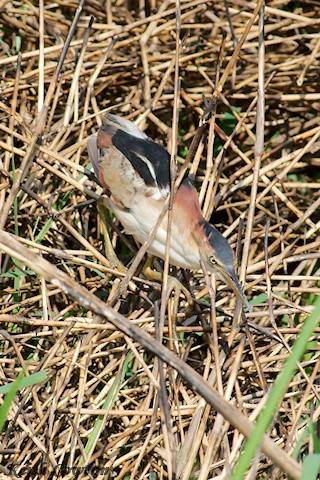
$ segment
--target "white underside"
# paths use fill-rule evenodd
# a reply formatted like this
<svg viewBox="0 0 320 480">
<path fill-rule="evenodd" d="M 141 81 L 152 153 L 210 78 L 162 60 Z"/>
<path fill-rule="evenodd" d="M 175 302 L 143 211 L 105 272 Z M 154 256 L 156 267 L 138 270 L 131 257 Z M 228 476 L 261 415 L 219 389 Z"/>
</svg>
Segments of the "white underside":
<svg viewBox="0 0 320 480">
<path fill-rule="evenodd" d="M 127 234 L 131 234 L 142 245 L 148 238 L 150 231 L 157 221 L 161 210 L 156 209 L 151 212 L 147 205 L 143 205 L 143 199 L 141 203 L 133 205 L 129 211 L 124 211 L 120 209 L 110 199 L 110 207 L 113 211 L 124 227 Z M 171 228 L 170 247 L 170 264 L 192 270 L 200 268 L 200 260 L 198 250 L 190 248 L 190 243 L 186 237 L 187 232 L 180 231 L 176 226 L 177 222 L 173 220 Z M 162 223 L 158 228 L 154 239 L 148 249 L 148 252 L 160 258 L 165 259 L 167 232 L 167 214 Z M 175 239 L 179 239 L 178 243 Z M 176 214 L 173 211 L 173 216 Z"/>
</svg>

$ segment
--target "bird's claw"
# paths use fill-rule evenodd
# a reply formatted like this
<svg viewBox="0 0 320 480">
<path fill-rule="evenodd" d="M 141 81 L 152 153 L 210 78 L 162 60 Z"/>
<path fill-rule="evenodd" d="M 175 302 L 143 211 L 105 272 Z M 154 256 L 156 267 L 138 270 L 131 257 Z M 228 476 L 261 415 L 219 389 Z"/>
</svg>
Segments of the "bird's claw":
<svg viewBox="0 0 320 480">
<path fill-rule="evenodd" d="M 192 304 L 192 297 L 189 291 L 182 284 L 178 279 L 169 275 L 168 277 L 166 293 L 166 303 L 168 304 L 169 299 L 172 293 L 173 293 L 173 303 L 172 307 L 173 315 L 176 316 L 178 311 L 180 296 L 182 292 L 184 294 L 189 305 Z"/>
<path fill-rule="evenodd" d="M 193 303 L 192 297 L 188 289 L 184 287 L 178 279 L 170 275 L 168 275 L 165 301 L 167 304 L 171 294 L 174 292 L 174 306 L 173 311 L 177 313 L 181 293 L 184 294 L 189 305 Z M 163 274 L 151 268 L 152 263 L 152 259 L 149 258 L 146 263 L 143 270 L 144 275 L 149 279 L 159 281 L 163 281 Z"/>
<path fill-rule="evenodd" d="M 168 302 L 170 296 L 174 291 L 174 295 L 175 301 L 179 302 L 179 299 L 182 292 L 185 296 L 188 303 L 189 304 L 193 303 L 192 302 L 192 298 L 190 293 L 182 284 L 178 279 L 174 277 L 169 275 L 168 278 L 167 288 L 166 295 L 166 302 Z"/>
</svg>

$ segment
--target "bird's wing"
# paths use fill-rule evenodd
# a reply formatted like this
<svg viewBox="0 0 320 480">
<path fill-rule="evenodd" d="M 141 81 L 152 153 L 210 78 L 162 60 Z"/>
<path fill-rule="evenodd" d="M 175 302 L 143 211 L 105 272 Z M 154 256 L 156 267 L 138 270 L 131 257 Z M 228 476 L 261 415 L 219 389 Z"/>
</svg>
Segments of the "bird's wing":
<svg viewBox="0 0 320 480">
<path fill-rule="evenodd" d="M 112 135 L 112 143 L 129 161 L 134 169 L 140 176 L 147 186 L 157 186 L 161 189 L 170 189 L 170 158 L 168 153 L 164 147 L 154 142 L 148 138 L 145 139 L 134 136 L 120 129 L 119 129 Z M 103 129 L 109 127 L 101 127 Z"/>
<path fill-rule="evenodd" d="M 126 179 L 130 177 L 130 171 L 139 176 L 144 185 L 141 190 L 141 185 L 140 181 L 140 192 L 158 199 L 166 197 L 170 189 L 170 160 L 169 155 L 164 147 L 154 142 L 141 132 L 141 136 L 131 134 L 136 131 L 131 129 L 130 133 L 113 122 L 112 124 L 105 124 L 100 127 L 96 140 L 99 159 L 98 164 L 99 170 L 105 170 L 108 164 L 113 163 L 113 175 L 117 174 L 121 175 L 124 171 Z M 109 185 L 106 177 L 110 175 L 104 175 L 107 184 L 112 192 L 111 184 Z M 116 168 L 115 161 L 119 162 L 119 168 Z M 97 164 L 94 158 L 92 163 Z M 95 157 L 96 152 L 93 152 L 93 157 Z"/>
<path fill-rule="evenodd" d="M 99 180 L 99 150 L 97 144 L 97 134 L 92 134 L 94 135 L 91 135 L 87 142 L 87 148 L 89 156 L 89 158 L 94 170 L 95 175 Z"/>
<path fill-rule="evenodd" d="M 103 124 L 97 133 L 90 137 L 88 141 L 88 153 L 96 175 L 102 184 L 119 200 L 128 207 L 133 198 L 138 203 L 140 195 L 161 201 L 168 196 L 170 189 L 170 156 L 164 147 L 156 143 L 145 135 L 136 125 L 129 121 L 113 115 L 109 115 L 103 118 Z"/>
</svg>

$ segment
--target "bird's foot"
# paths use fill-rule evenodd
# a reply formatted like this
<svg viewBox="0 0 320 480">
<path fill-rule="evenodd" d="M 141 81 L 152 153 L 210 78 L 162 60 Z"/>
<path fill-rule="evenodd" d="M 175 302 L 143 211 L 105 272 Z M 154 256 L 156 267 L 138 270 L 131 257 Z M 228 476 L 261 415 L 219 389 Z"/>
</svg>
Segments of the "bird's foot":
<svg viewBox="0 0 320 480">
<path fill-rule="evenodd" d="M 166 303 L 168 303 L 171 296 L 173 293 L 173 297 L 172 312 L 174 317 L 176 317 L 178 312 L 179 303 L 181 294 L 182 293 L 184 294 L 189 305 L 193 304 L 192 303 L 192 297 L 190 293 L 182 284 L 178 279 L 172 276 L 168 275 L 166 294 Z"/>
<path fill-rule="evenodd" d="M 181 292 L 185 295 L 188 304 L 192 304 L 192 297 L 188 289 L 182 285 L 182 283 L 176 278 L 172 276 L 168 275 L 168 279 L 166 296 L 166 300 L 167 302 L 169 298 L 172 293 L 174 294 L 174 300 L 178 305 Z"/>
<path fill-rule="evenodd" d="M 174 294 L 173 299 L 174 297 L 173 310 L 175 312 L 177 312 L 180 298 L 182 292 L 184 294 L 189 305 L 193 303 L 192 297 L 188 289 L 184 287 L 180 281 L 176 278 L 170 275 L 168 275 L 166 294 L 166 303 L 167 303 L 172 293 Z M 152 268 L 152 258 L 149 258 L 143 268 L 143 273 L 148 279 L 157 281 L 162 283 L 163 279 L 163 274 L 157 271 Z"/>
</svg>

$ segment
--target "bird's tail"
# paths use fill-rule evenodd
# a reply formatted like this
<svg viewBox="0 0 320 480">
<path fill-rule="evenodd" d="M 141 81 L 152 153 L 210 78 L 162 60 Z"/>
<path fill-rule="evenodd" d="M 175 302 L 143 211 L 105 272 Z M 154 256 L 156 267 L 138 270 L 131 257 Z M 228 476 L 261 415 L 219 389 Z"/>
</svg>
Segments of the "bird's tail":
<svg viewBox="0 0 320 480">
<path fill-rule="evenodd" d="M 108 126 L 114 126 L 137 138 L 146 139 L 148 138 L 147 135 L 140 130 L 137 125 L 130 121 L 115 115 L 111 114 L 106 114 L 106 115 L 102 117 L 102 121 L 103 125 Z"/>
</svg>

